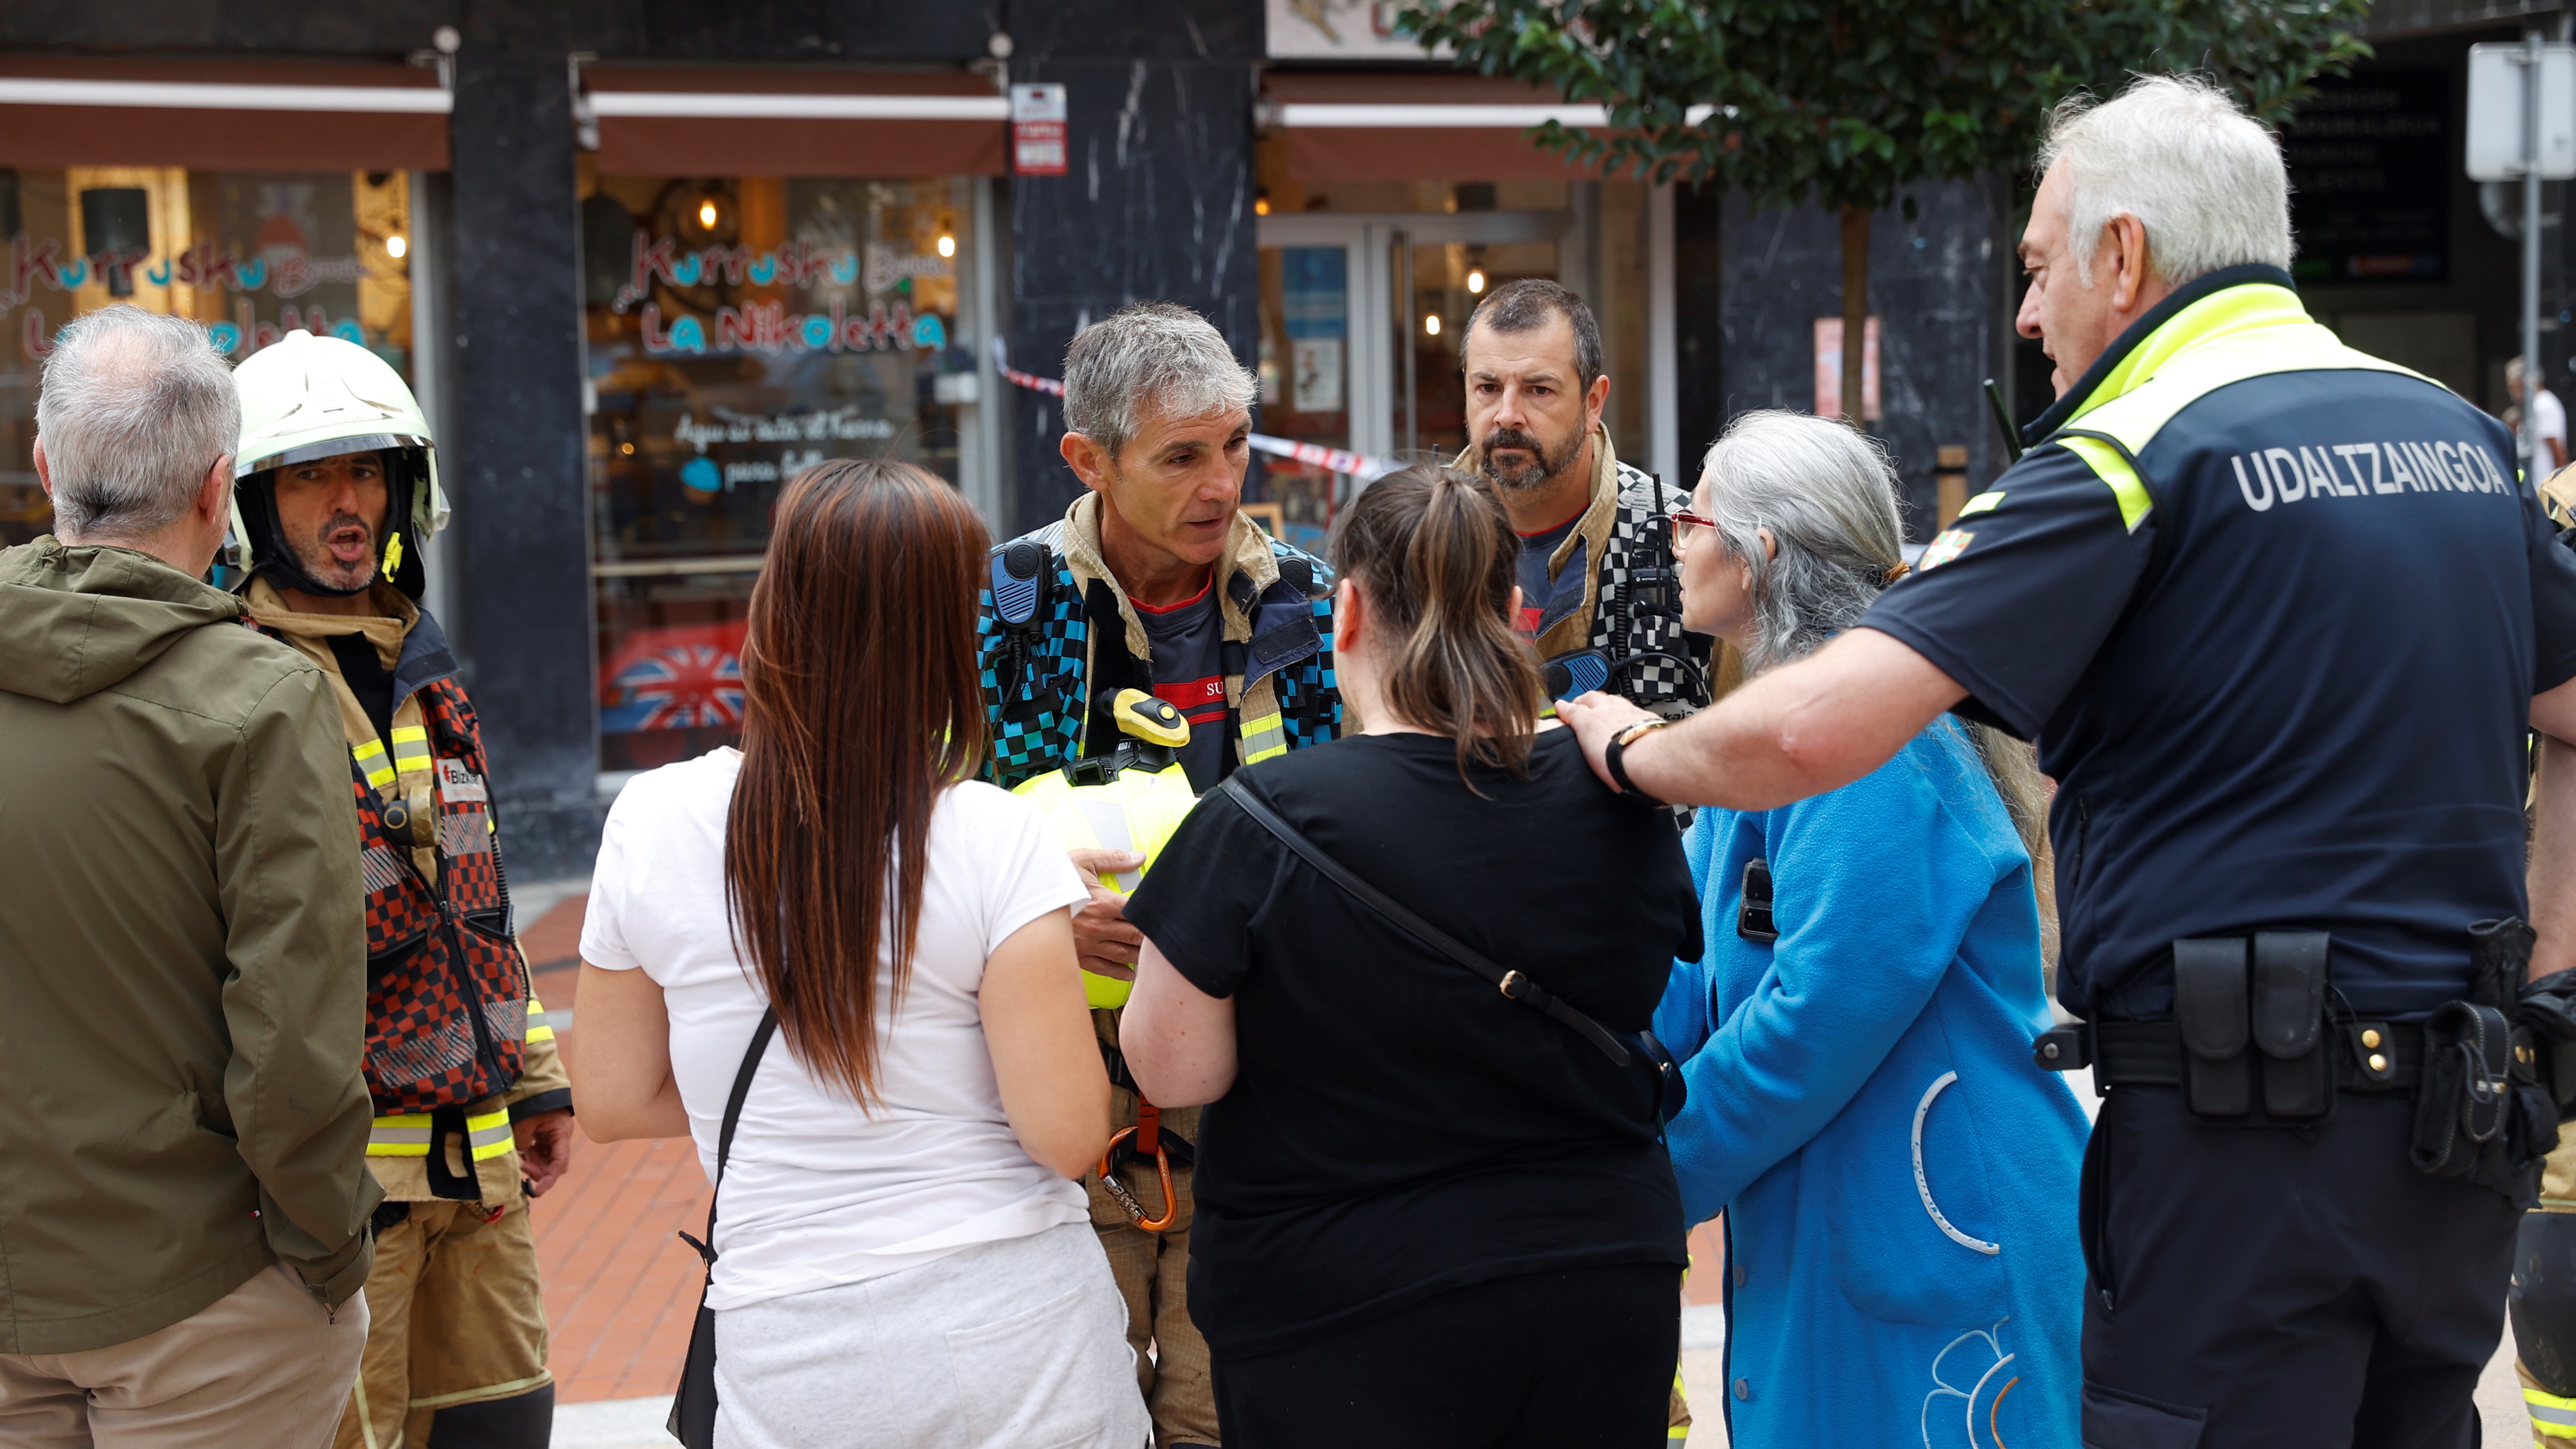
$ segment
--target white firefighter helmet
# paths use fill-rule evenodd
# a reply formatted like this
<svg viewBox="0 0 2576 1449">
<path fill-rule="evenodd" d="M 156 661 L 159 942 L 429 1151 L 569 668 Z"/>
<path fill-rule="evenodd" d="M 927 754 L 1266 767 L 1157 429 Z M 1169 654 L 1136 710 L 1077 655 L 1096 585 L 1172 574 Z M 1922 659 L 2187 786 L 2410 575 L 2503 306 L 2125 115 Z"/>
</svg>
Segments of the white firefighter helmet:
<svg viewBox="0 0 2576 1449">
<path fill-rule="evenodd" d="M 420 592 L 419 547 L 446 525 L 450 512 L 437 475 L 435 449 L 427 418 L 400 374 L 376 354 L 355 343 L 298 329 L 244 360 L 233 372 L 242 407 L 242 432 L 235 454 L 234 535 L 246 554 L 236 562 L 245 569 L 277 572 L 282 582 L 324 594 L 356 592 L 325 588 L 306 578 L 278 531 L 272 485 L 276 468 L 349 453 L 378 452 L 387 462 L 388 512 L 378 558 L 380 575 L 416 598 Z"/>
</svg>

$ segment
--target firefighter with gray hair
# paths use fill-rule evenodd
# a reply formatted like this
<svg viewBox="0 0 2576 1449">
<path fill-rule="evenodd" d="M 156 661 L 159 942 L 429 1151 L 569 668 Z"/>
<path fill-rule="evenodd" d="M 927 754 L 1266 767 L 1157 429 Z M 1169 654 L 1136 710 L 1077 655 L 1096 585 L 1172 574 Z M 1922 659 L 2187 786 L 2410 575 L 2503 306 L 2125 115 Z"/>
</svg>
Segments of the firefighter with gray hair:
<svg viewBox="0 0 2576 1449">
<path fill-rule="evenodd" d="M 2307 313 L 2292 282 L 2287 173 L 2277 139 L 2207 81 L 2148 76 L 2109 102 L 2060 108 L 2019 256 L 2031 280 L 2018 323 L 2052 359 L 2058 401 L 2024 432 L 2030 445 L 1847 630 L 1677 726 L 1598 694 L 1563 707 L 1606 784 L 1660 800 L 1764 811 L 1861 779 L 1947 710 L 2037 743 L 2048 776 L 2062 938 L 2057 996 L 2079 1025 L 2031 1024 L 2035 1069 L 2089 1068 L 2103 1094 L 2073 1210 L 2085 1261 L 2082 1439 L 2092 1449 L 2242 1449 L 2293 1444 L 2448 1447 L 2477 1441 L 2474 1387 L 2500 1336 L 2517 1232 L 2556 1134 L 2554 1045 L 2575 1038 L 2576 837 L 2576 557 L 2560 547 L 2503 426 L 2428 379 L 2350 348 Z M 1983 1423 L 2010 1370 L 1955 1384 L 1941 1418 Z M 2526 729 L 2539 732 L 2537 822 L 2525 862 Z M 1953 1244 L 1963 1288 L 2006 1271 Z"/>
<path fill-rule="evenodd" d="M 1331 573 L 1324 563 L 1272 537 L 1239 510 L 1257 385 L 1223 335 L 1199 314 L 1170 303 L 1137 303 L 1083 329 L 1065 354 L 1062 456 L 1084 489 L 1058 521 L 994 549 L 978 622 L 993 752 L 985 778 L 1038 800 L 1064 836 L 1093 897 L 1074 917 L 1079 963 L 1115 1094 L 1116 1143 L 1104 1171 L 1089 1178 L 1093 1217 L 1129 1312 L 1128 1334 L 1159 1447 L 1219 1444 L 1207 1347 L 1187 1314 L 1186 1283 L 1196 1107 L 1163 1112 L 1141 1098 L 1118 1050 L 1118 1017 L 1131 987 L 1142 936 L 1123 916 L 1123 902 L 1190 800 L 1239 768 L 1335 738 L 1341 718 L 1330 644 Z"/>
</svg>

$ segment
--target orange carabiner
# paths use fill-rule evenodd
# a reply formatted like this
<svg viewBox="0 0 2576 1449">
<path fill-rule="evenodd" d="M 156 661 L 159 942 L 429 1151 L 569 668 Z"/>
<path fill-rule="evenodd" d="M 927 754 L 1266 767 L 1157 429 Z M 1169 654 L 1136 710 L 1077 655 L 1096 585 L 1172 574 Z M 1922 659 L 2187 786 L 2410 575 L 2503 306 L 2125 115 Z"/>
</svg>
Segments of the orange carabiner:
<svg viewBox="0 0 2576 1449">
<path fill-rule="evenodd" d="M 1137 1228 L 1159 1234 L 1171 1228 L 1179 1216 L 1168 1150 L 1160 1140 L 1158 1108 L 1139 1097 L 1139 1125 L 1119 1130 L 1111 1139 L 1097 1168 L 1102 1186 L 1121 1206 Z M 1135 1155 L 1152 1154 L 1166 1205 L 1160 1218 L 1149 1218 L 1140 1202 L 1115 1173 L 1121 1145 L 1131 1138 L 1136 1140 Z"/>
</svg>

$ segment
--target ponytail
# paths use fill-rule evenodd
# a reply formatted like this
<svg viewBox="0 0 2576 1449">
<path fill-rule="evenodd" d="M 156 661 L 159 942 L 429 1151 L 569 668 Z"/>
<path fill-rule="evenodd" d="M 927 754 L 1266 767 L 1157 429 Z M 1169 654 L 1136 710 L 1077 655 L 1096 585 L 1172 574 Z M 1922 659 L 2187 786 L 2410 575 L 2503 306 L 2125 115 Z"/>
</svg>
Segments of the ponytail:
<svg viewBox="0 0 2576 1449">
<path fill-rule="evenodd" d="M 1385 707 L 1403 721 L 1454 739 L 1462 782 L 1471 760 L 1524 776 L 1544 696 L 1532 650 L 1514 629 L 1509 610 L 1520 550 L 1507 512 L 1491 485 L 1472 475 L 1427 462 L 1398 471 L 1372 484 L 1342 516 L 1332 547 L 1336 569 L 1364 586 L 1379 625 L 1387 659 Z"/>
</svg>

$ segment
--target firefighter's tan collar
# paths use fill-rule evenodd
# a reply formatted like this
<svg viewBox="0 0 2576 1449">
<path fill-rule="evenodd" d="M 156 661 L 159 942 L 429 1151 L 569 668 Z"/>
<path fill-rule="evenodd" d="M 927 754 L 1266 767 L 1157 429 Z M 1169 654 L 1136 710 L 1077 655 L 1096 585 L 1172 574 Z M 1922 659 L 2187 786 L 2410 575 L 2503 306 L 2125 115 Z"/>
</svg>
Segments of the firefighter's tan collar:
<svg viewBox="0 0 2576 1449">
<path fill-rule="evenodd" d="M 1066 511 L 1062 539 L 1064 552 L 1078 591 L 1087 592 L 1089 583 L 1096 579 L 1109 584 L 1124 624 L 1128 655 L 1140 661 L 1150 661 L 1150 645 L 1139 614 L 1102 555 L 1099 539 L 1100 494 L 1086 491 Z M 1217 559 L 1213 583 L 1226 641 L 1243 642 L 1251 637 L 1250 617 L 1237 603 L 1229 587 L 1233 574 L 1247 574 L 1256 597 L 1278 580 L 1278 565 L 1265 531 L 1239 510 L 1233 517 L 1224 552 Z"/>
</svg>

